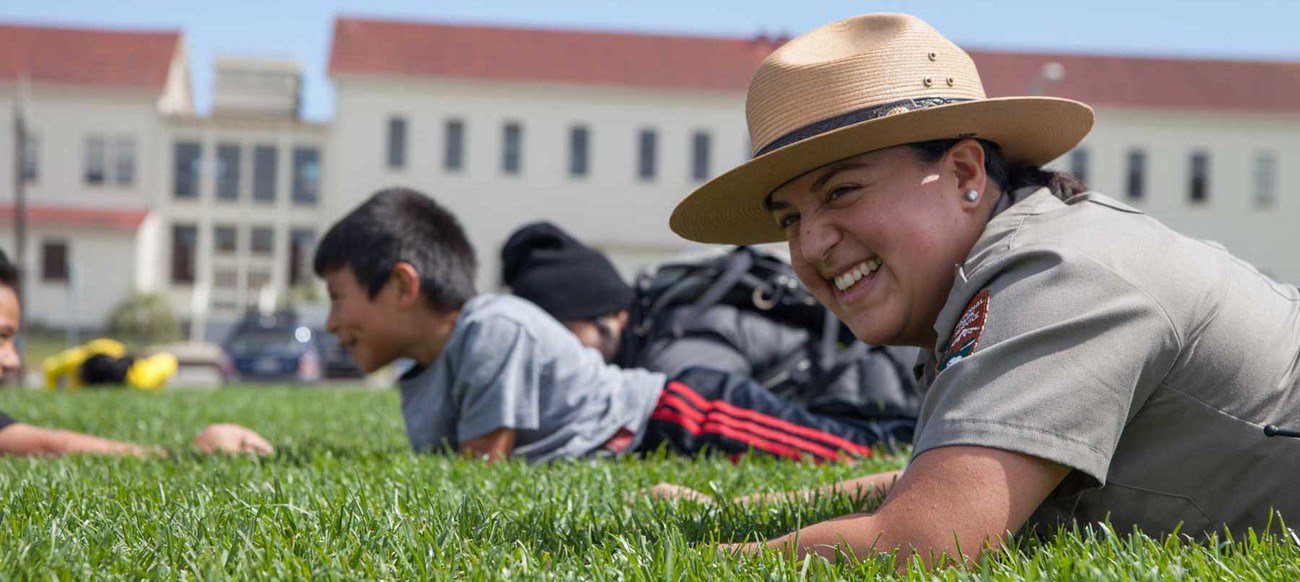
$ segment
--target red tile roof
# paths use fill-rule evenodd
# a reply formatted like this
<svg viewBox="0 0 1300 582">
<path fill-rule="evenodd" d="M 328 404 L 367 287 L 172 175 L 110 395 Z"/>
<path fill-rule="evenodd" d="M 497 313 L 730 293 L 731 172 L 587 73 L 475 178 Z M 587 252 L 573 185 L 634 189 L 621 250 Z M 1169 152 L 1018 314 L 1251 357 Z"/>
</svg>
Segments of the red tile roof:
<svg viewBox="0 0 1300 582">
<path fill-rule="evenodd" d="M 1300 61 L 1245 61 L 1150 58 L 1110 56 L 971 51 L 989 96 L 1026 95 L 1047 62 L 1058 62 L 1064 67 L 1064 76 L 1060 81 L 1043 84 L 1042 94 L 1067 97 L 1092 104 L 1147 108 L 1230 110 L 1293 114 L 1300 113 Z"/>
<path fill-rule="evenodd" d="M 101 86 L 141 87 L 159 90 L 164 86 L 173 56 L 180 43 L 180 32 L 145 32 L 10 25 L 0 25 L 0 80 L 14 80 L 24 75 L 32 81 Z"/>
<path fill-rule="evenodd" d="M 528 81 L 551 83 L 713 90 L 744 92 L 756 67 L 779 42 L 739 38 L 683 36 L 495 27 L 340 18 L 336 20 L 330 63 L 330 74 L 362 74 Z M 1241 61 L 1018 53 L 971 50 L 990 96 L 1025 95 L 1046 62 L 1057 61 L 1066 67 L 1064 80 L 1044 86 L 1043 94 L 1075 98 L 1094 105 L 1300 113 L 1300 61 Z"/>
<path fill-rule="evenodd" d="M 341 18 L 336 21 L 330 63 L 330 74 L 352 73 L 455 77 L 497 80 L 520 80 L 559 83 L 735 91 L 746 88 L 755 68 L 776 44 L 745 39 L 550 30 L 393 22 Z"/>
<path fill-rule="evenodd" d="M 114 228 L 133 229 L 138 227 L 148 215 L 148 209 L 99 209 L 75 207 L 34 206 L 28 205 L 27 210 L 29 224 L 42 225 L 97 226 Z M 0 206 L 0 222 L 10 223 L 14 221 L 16 213 L 15 207 L 11 205 Z"/>
</svg>

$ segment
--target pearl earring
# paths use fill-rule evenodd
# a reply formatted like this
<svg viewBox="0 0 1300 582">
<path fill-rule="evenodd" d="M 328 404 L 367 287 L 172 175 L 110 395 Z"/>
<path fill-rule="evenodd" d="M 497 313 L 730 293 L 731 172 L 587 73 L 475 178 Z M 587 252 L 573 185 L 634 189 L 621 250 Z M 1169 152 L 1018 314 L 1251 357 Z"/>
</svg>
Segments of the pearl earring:
<svg viewBox="0 0 1300 582">
<path fill-rule="evenodd" d="M 972 189 L 965 192 L 964 196 L 965 200 L 972 203 L 977 201 L 979 197 L 979 192 L 973 189 Z"/>
</svg>

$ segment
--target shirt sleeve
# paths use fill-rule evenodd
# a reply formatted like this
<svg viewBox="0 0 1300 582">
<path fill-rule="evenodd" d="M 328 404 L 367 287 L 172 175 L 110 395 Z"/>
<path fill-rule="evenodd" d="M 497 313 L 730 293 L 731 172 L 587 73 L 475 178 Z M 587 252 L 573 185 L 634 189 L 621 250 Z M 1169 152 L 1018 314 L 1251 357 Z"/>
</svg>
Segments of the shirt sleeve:
<svg viewBox="0 0 1300 582">
<path fill-rule="evenodd" d="M 970 302 L 955 322 L 952 336 L 939 345 L 937 371 L 924 400 L 914 455 L 942 446 L 975 445 L 1013 451 L 1053 461 L 1081 472 L 1102 485 L 1124 426 L 1171 367 L 1182 346 L 1172 322 L 1156 300 L 1106 266 L 1086 256 L 1071 256 L 1067 251 L 1021 251 L 993 268 L 991 275 L 972 277 Z"/>
<path fill-rule="evenodd" d="M 467 348 L 456 363 L 454 384 L 459 413 L 456 423 L 457 439 L 461 444 L 503 428 L 533 430 L 539 428 L 540 351 L 535 338 L 518 322 L 502 318 L 491 318 L 474 324 L 467 332 Z"/>
<path fill-rule="evenodd" d="M 2 430 L 13 424 L 14 424 L 18 421 L 3 411 L 0 411 L 0 430 Z"/>
</svg>

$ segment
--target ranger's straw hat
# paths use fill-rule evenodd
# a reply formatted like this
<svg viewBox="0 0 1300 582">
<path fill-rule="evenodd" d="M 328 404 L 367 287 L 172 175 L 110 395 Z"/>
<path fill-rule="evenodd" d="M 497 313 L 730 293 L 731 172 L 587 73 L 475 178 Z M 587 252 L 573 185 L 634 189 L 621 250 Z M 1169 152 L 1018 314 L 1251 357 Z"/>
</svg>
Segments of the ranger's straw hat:
<svg viewBox="0 0 1300 582">
<path fill-rule="evenodd" d="M 790 41 L 767 57 L 755 73 L 749 88 L 746 110 L 754 158 L 703 185 L 678 204 L 670 220 L 671 229 L 684 238 L 705 243 L 752 244 L 784 240 L 785 236 L 761 204 L 765 196 L 786 182 L 815 168 L 856 155 L 897 145 L 947 138 L 976 137 L 997 143 L 1008 161 L 1043 164 L 1071 150 L 1089 131 L 1093 122 L 1093 109 L 1077 101 L 1046 97 L 986 98 L 976 67 L 968 55 L 919 18 L 896 14 L 869 14 L 825 25 Z"/>
</svg>

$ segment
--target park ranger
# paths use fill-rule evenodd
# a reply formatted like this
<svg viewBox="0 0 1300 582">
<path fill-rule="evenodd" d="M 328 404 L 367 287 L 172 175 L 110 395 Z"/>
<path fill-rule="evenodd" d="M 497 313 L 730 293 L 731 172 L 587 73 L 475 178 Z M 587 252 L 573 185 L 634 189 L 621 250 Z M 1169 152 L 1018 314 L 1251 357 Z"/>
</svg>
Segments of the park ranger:
<svg viewBox="0 0 1300 582">
<path fill-rule="evenodd" d="M 1042 165 L 1071 150 L 1093 126 L 1093 111 L 1081 102 L 1047 97 L 987 98 L 970 57 L 921 20 L 905 15 L 866 15 L 818 28 L 774 51 L 753 75 L 746 108 L 755 158 L 707 183 L 680 203 L 670 221 L 675 232 L 694 241 L 739 244 L 787 240 L 796 272 L 809 289 L 868 344 L 915 345 L 928 351 L 920 366 L 923 400 L 913 457 L 902 472 L 867 476 L 820 490 L 888 493 L 878 510 L 819 523 L 767 543 L 799 552 L 831 555 L 844 546 L 862 556 L 899 549 L 934 563 L 940 553 L 971 560 L 1026 526 L 1050 534 L 1059 523 L 1095 524 L 1108 518 L 1116 530 L 1203 536 L 1229 528 L 1234 535 L 1300 518 L 1300 501 L 1287 484 L 1300 470 L 1300 440 L 1265 438 L 1265 424 L 1300 425 L 1300 299 L 1295 288 L 1276 283 L 1219 246 L 1182 236 L 1142 213 Z M 695 491 L 662 483 L 652 491 L 667 496 L 699 496 Z"/>
</svg>

